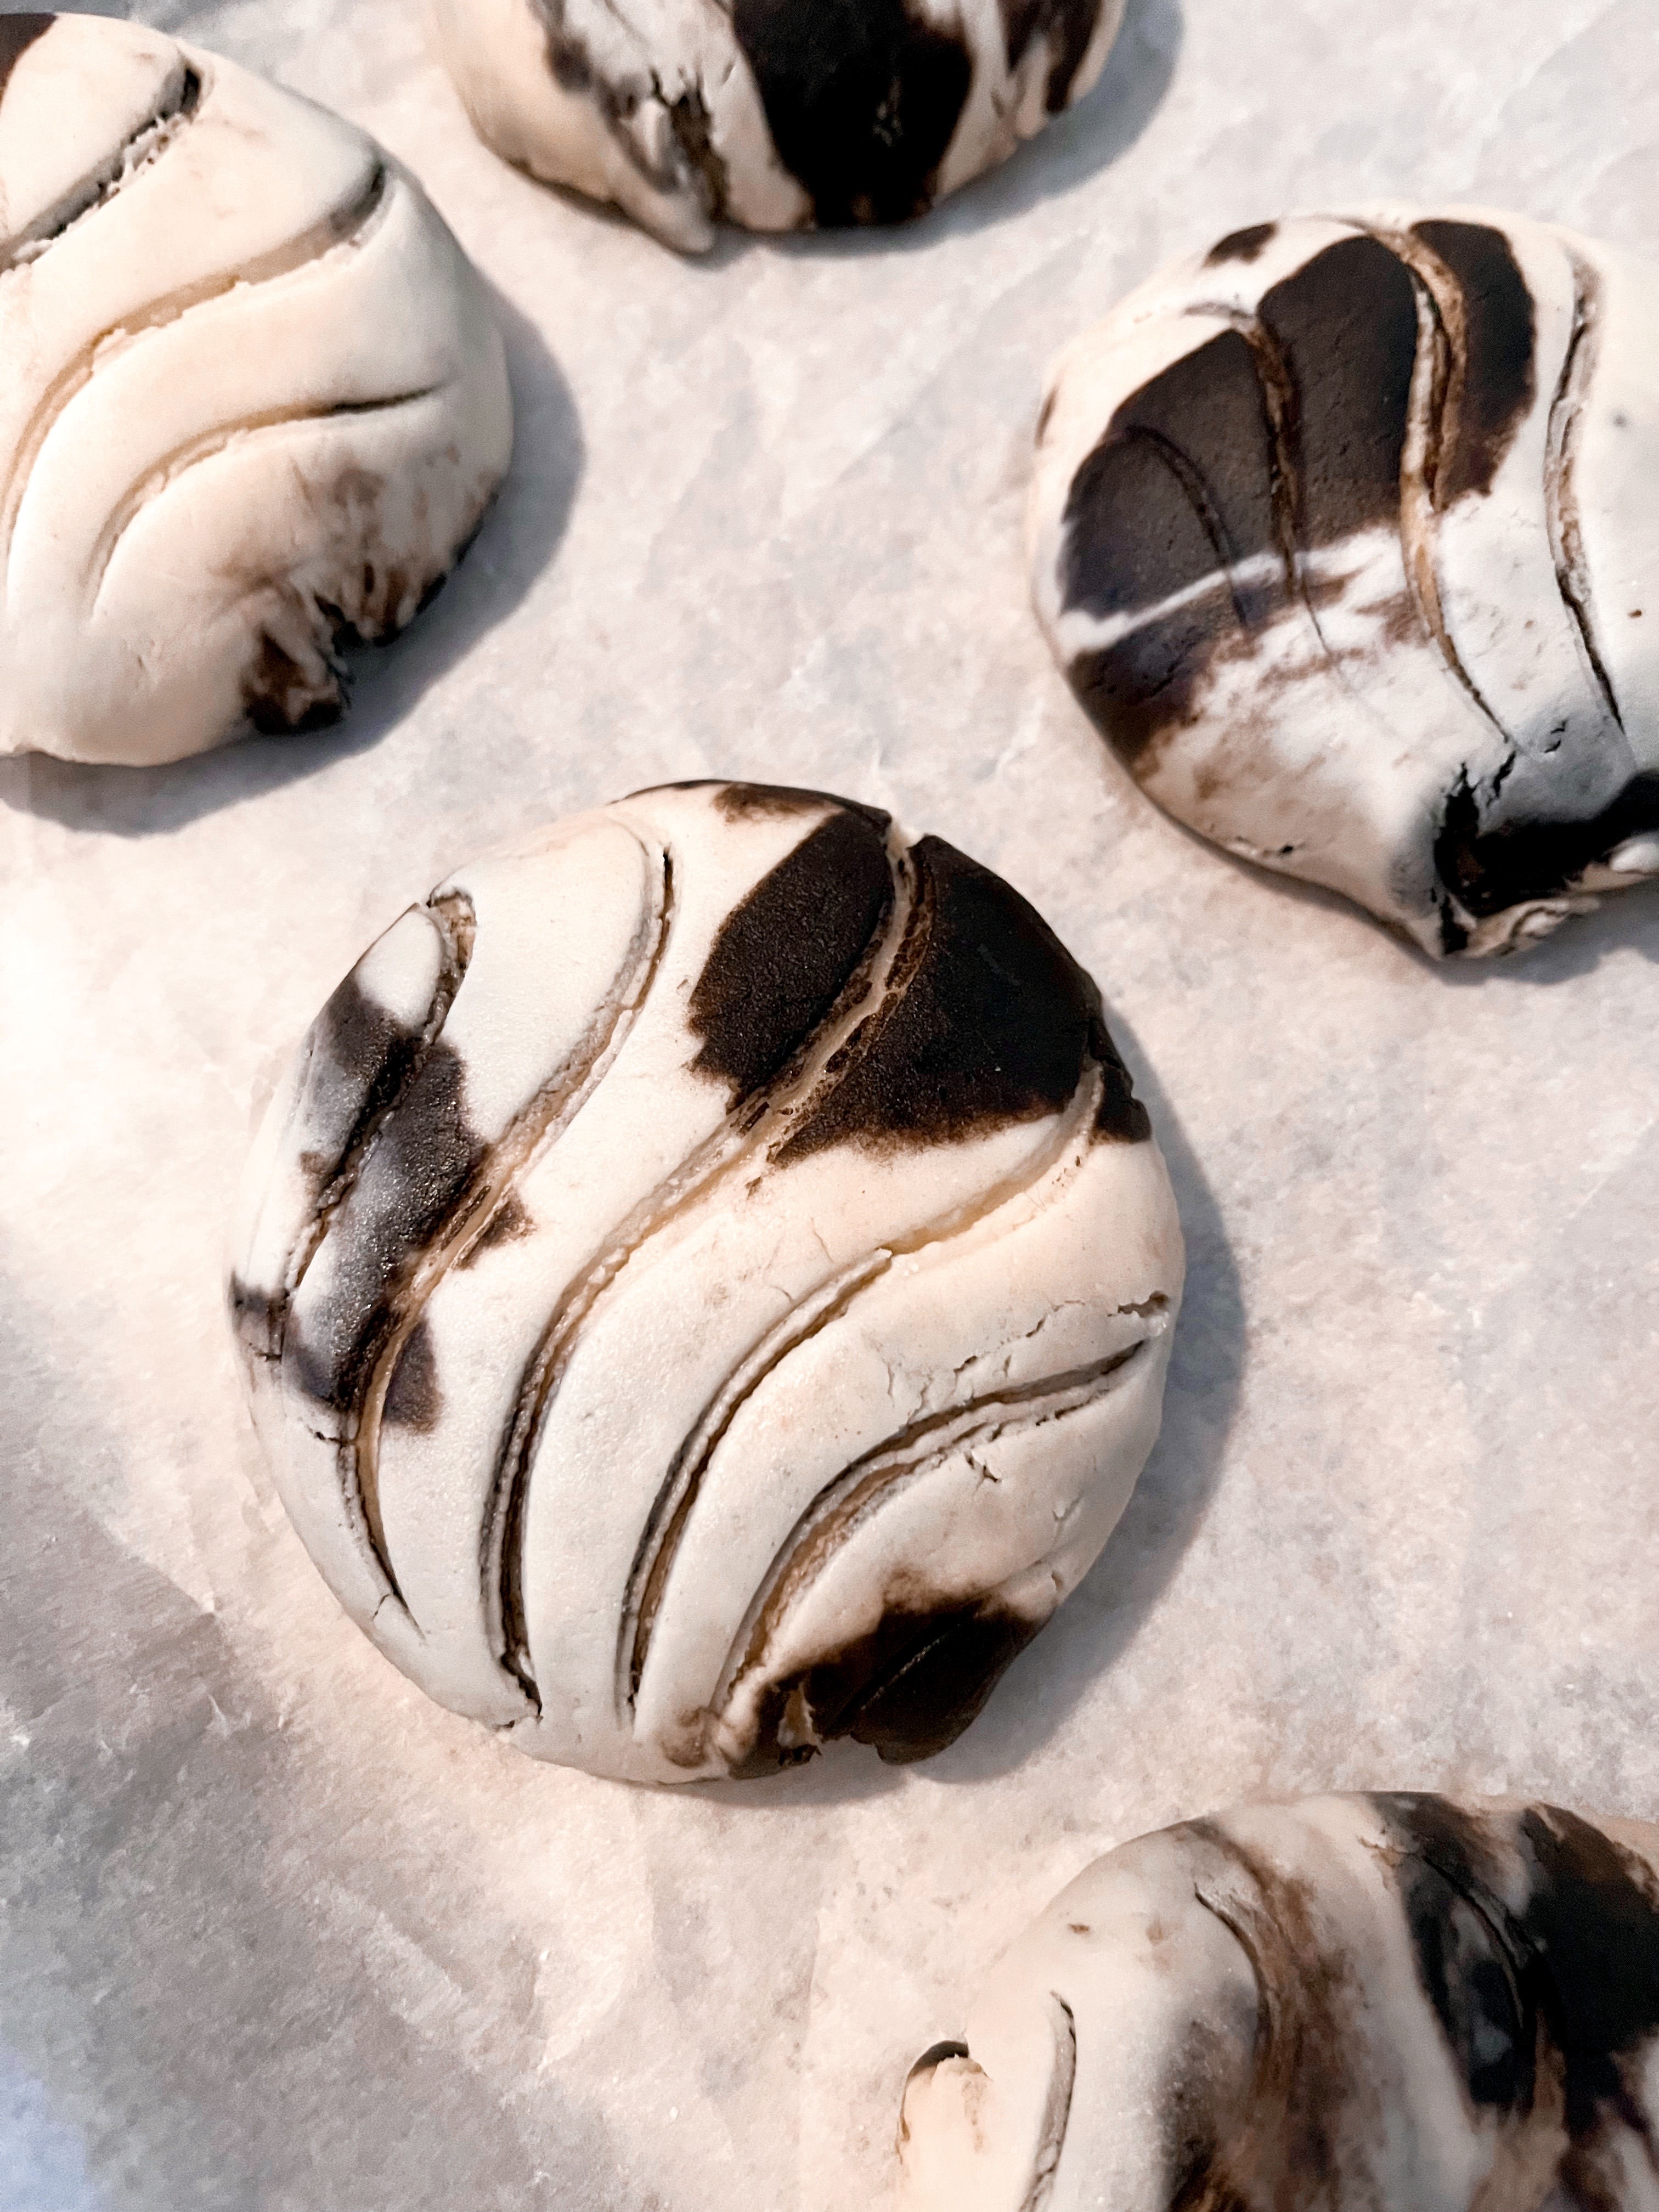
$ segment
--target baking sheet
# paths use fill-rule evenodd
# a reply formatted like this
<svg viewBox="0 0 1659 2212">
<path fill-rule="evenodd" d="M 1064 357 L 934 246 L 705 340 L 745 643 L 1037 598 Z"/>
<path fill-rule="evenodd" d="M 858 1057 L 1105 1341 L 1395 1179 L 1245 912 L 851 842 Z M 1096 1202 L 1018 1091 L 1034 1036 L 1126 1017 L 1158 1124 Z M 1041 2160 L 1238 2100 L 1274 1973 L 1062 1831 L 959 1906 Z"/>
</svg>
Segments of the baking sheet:
<svg viewBox="0 0 1659 2212">
<path fill-rule="evenodd" d="M 1140 1830 L 1253 1794 L 1374 1784 L 1510 1790 L 1659 1818 L 1655 1440 L 1659 1432 L 1659 901 L 1632 896 L 1511 966 L 1437 971 L 1336 902 L 1253 877 L 1160 818 L 1109 762 L 1049 663 L 1024 603 L 1021 504 L 1042 362 L 1160 259 L 1285 207 L 1404 191 L 1512 204 L 1659 254 L 1659 14 L 1648 0 L 1301 0 L 1243 15 L 1231 0 L 1137 0 L 1103 87 L 1008 167 L 903 235 L 725 244 L 698 264 L 507 171 L 472 140 L 407 0 L 154 1 L 132 11 L 265 69 L 356 117 L 414 167 L 499 292 L 520 412 L 516 472 L 465 568 L 409 639 L 366 665 L 345 726 L 146 773 L 0 763 L 0 1033 L 5 1199 L 0 1211 L 0 2212 L 844 2212 L 884 2201 L 902 2075 L 1018 1925 L 1102 1848 Z M 343 1622 L 275 1506 L 240 1412 L 218 1298 L 223 1224 L 256 1092 L 367 939 L 463 856 L 525 825 L 655 781 L 717 773 L 830 786 L 888 806 L 1007 872 L 1097 973 L 1173 1169 L 1191 1260 L 1163 1439 L 1108 1554 L 953 1751 L 904 1772 L 852 1750 L 776 1783 L 653 1795 L 537 1765 L 423 1701 Z"/>
</svg>

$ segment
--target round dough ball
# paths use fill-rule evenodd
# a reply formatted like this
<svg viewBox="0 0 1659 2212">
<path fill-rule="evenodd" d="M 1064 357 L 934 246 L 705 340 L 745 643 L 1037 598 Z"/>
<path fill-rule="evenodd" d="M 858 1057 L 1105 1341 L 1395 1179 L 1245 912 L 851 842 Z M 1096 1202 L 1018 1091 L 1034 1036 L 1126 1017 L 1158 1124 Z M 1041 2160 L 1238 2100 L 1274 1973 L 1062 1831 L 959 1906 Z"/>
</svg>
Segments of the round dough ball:
<svg viewBox="0 0 1659 2212">
<path fill-rule="evenodd" d="M 1226 2206 L 1230 2212 L 1534 2212 L 1541 2206 L 1634 2212 L 1655 2203 L 1655 2131 L 1659 2124 L 1659 1829 L 1519 1802 L 1458 1802 L 1437 1796 L 1354 1796 L 1238 1810 L 1145 1837 L 1103 1856 L 1069 1886 L 1007 1952 L 968 2015 L 964 2039 L 933 2046 L 908 2077 L 899 2132 L 902 2212 L 1073 2212 Z"/>
<path fill-rule="evenodd" d="M 465 866 L 379 939 L 322 1010 L 266 1115 L 242 1184 L 230 1295 L 258 1425 L 294 1524 L 351 1617 L 428 1693 L 545 1758 L 640 1781 L 763 1773 L 848 1734 L 898 1760 L 948 1744 L 1102 1548 L 1154 1441 L 1182 1275 L 1182 1239 L 1166 1171 L 1085 974 L 1009 886 L 934 837 L 908 843 L 883 813 L 816 793 L 717 783 L 641 793 Z"/>
<path fill-rule="evenodd" d="M 1259 225 L 1155 277 L 1060 357 L 1044 404 L 1030 515 L 1036 611 L 1074 691 L 1143 789 L 1178 818 L 1235 854 L 1346 894 L 1438 955 L 1503 952 L 1540 938 L 1603 892 L 1659 874 L 1659 270 L 1560 228 L 1481 210 L 1384 207 Z"/>
<path fill-rule="evenodd" d="M 413 179 L 356 129 L 216 57 L 136 25 L 80 15 L 0 15 L 0 752 L 39 750 L 83 761 L 154 764 L 207 750 L 246 726 L 284 732 L 331 721 L 345 705 L 344 643 L 392 638 L 437 589 L 475 531 L 509 460 L 513 423 L 501 341 L 478 279 Z"/>
<path fill-rule="evenodd" d="M 957 9 L 909 0 L 432 0 L 433 17 L 444 60 L 478 134 L 500 154 L 542 179 L 617 204 L 663 242 L 688 252 L 707 250 L 720 219 L 764 233 L 897 222 L 917 214 L 1008 155 L 1088 91 L 1098 77 L 1122 16 L 1123 0 L 971 0 Z"/>
</svg>

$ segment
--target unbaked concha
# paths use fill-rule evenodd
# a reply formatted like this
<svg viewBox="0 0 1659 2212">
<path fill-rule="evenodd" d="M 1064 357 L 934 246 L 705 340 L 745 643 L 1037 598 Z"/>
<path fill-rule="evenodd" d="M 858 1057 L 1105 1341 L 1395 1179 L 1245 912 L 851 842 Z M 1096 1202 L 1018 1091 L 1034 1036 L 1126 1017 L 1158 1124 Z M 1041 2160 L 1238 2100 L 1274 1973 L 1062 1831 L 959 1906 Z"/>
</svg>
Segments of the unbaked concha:
<svg viewBox="0 0 1659 2212">
<path fill-rule="evenodd" d="M 1060 357 L 1043 405 L 1029 527 L 1036 607 L 1073 689 L 1143 789 L 1178 818 L 1235 854 L 1346 894 L 1439 955 L 1509 951 L 1546 934 L 1571 913 L 1659 872 L 1659 269 L 1559 227 L 1475 209 L 1376 208 L 1258 225 L 1154 277 Z"/>
<path fill-rule="evenodd" d="M 202 751 L 247 726 L 285 732 L 332 720 L 345 702 L 344 643 L 388 639 L 409 623 L 460 556 L 507 467 L 513 427 L 501 343 L 479 280 L 413 179 L 356 128 L 219 58 L 138 25 L 73 15 L 0 15 L 0 752 L 38 750 L 84 761 L 152 764 Z"/>
<path fill-rule="evenodd" d="M 765 232 L 897 222 L 917 214 L 1002 159 L 1093 86 L 1119 27 L 1124 0 L 975 0 L 954 9 L 931 0 L 431 0 L 441 52 L 476 129 L 487 144 L 541 179 L 617 204 L 665 244 L 691 252 L 708 249 L 720 220 Z"/>
<path fill-rule="evenodd" d="M 574 818 L 463 868 L 374 944 L 319 1014 L 262 1122 L 240 1198 L 230 1297 L 259 1428 L 294 1525 L 351 1617 L 430 1695 L 543 1757 L 639 1781 L 762 1773 L 848 1735 L 902 1760 L 950 1742 L 1102 1548 L 1155 1438 L 1182 1273 L 1182 1242 L 1167 1173 L 1085 974 L 1009 886 L 935 837 L 907 842 L 881 812 L 814 793 L 717 784 L 653 790 Z"/>
<path fill-rule="evenodd" d="M 933 2046 L 911 2071 L 900 2127 L 902 2212 L 1646 2212 L 1659 2201 L 1659 1828 L 1531 1804 L 1399 1795 L 1336 1796 L 1233 1811 L 1139 1838 L 1097 1860 L 1013 1944 L 969 2010 L 962 2039 Z"/>
</svg>

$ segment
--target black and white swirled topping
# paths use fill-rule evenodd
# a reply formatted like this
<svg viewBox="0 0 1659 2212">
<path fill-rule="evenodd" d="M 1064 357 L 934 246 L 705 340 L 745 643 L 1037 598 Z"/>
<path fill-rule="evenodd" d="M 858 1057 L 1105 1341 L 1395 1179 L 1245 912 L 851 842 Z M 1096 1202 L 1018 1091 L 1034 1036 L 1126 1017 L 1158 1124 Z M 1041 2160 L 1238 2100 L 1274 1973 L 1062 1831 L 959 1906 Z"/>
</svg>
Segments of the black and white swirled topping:
<svg viewBox="0 0 1659 2212">
<path fill-rule="evenodd" d="M 813 793 L 715 784 L 643 793 L 465 868 L 374 945 L 320 1013 L 261 1127 L 241 1196 L 231 1297 L 259 1422 L 291 1518 L 346 1608 L 429 1693 L 550 1758 L 641 1780 L 764 1771 L 846 1734 L 906 1759 L 948 1743 L 1100 1549 L 1155 1437 L 1182 1261 L 1169 1180 L 1085 975 L 1009 886 L 934 837 L 907 843 L 883 814 Z"/>
<path fill-rule="evenodd" d="M 1127 1844 L 1091 1866 L 1012 1945 L 970 2010 L 963 2037 L 926 2052 L 907 2082 L 900 2131 L 903 2212 L 1644 2212 L 1659 2200 L 1659 1829 L 1534 1805 L 1395 1795 L 1318 1798 L 1200 1820 Z"/>
<path fill-rule="evenodd" d="M 512 417 L 501 343 L 477 276 L 414 180 L 356 129 L 216 57 L 138 26 L 89 15 L 0 15 L 0 752 L 36 750 L 86 760 L 154 763 L 205 750 L 247 725 L 279 732 L 332 720 L 344 704 L 343 644 L 389 638 L 410 620 L 459 556 L 507 466 Z"/>
<path fill-rule="evenodd" d="M 1098 76 L 1122 15 L 1122 0 L 989 0 L 955 11 L 921 0 L 434 0 L 434 15 L 448 67 L 480 136 L 503 155 L 542 178 L 617 204 L 665 242 L 686 251 L 706 250 L 720 220 L 764 231 L 896 222 L 915 215 L 1006 156 L 1090 88 Z"/>
<path fill-rule="evenodd" d="M 1439 955 L 1500 951 L 1543 934 L 1595 894 L 1659 873 L 1659 270 L 1560 228 L 1480 210 L 1379 209 L 1257 226 L 1154 279 L 1060 357 L 1045 404 L 1030 517 L 1038 615 L 1078 696 L 1141 786 L 1170 811 L 1234 854 L 1347 893 Z"/>
</svg>

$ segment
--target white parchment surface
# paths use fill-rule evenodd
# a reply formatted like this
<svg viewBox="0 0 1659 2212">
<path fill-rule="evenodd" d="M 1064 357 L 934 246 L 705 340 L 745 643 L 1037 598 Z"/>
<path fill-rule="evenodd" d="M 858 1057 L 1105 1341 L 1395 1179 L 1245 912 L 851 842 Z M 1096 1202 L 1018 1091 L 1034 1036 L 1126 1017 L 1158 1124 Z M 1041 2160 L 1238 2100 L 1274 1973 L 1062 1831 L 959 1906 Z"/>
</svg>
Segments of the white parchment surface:
<svg viewBox="0 0 1659 2212">
<path fill-rule="evenodd" d="M 409 639 L 366 666 L 345 726 L 146 773 L 0 763 L 0 2212 L 861 2212 L 884 2201 L 899 2083 L 1000 1945 L 1094 1854 L 1133 1832 L 1259 1792 L 1449 1784 L 1659 1817 L 1659 901 L 1633 896 L 1510 966 L 1437 971 L 1352 911 L 1246 872 L 1159 817 L 1106 756 L 1051 665 L 1025 605 L 1021 514 L 1040 374 L 1051 351 L 1163 258 L 1287 207 L 1403 192 L 1515 205 L 1659 254 L 1659 11 L 1650 0 L 1139 0 L 1097 94 L 997 175 L 902 235 L 725 244 L 700 265 L 507 171 L 472 139 L 408 0 L 148 0 L 135 9 L 342 107 L 411 164 L 499 292 L 520 411 L 515 473 L 464 569 Z M 952 1752 L 903 1772 L 854 1750 L 773 1784 L 650 1795 L 536 1765 L 423 1701 L 344 1623 L 273 1503 L 241 1413 L 219 1300 L 223 1225 L 256 1091 L 366 940 L 462 857 L 528 824 L 653 781 L 719 773 L 830 787 L 886 805 L 1009 874 L 1096 973 L 1172 1165 L 1191 1266 L 1161 1443 L 1106 1557 Z"/>
</svg>

